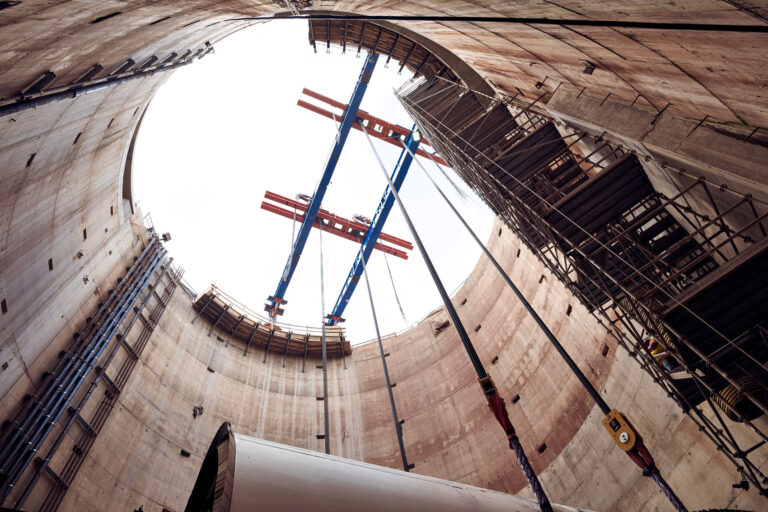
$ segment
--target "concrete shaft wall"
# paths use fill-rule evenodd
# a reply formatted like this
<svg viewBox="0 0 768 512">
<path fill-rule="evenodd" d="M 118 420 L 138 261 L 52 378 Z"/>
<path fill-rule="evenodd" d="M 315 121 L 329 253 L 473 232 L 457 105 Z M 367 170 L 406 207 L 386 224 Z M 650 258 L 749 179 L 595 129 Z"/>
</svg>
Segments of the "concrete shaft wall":
<svg viewBox="0 0 768 512">
<path fill-rule="evenodd" d="M 139 249 L 129 190 L 122 190 L 128 148 L 144 108 L 164 78 L 155 74 L 123 85 L 0 118 L 0 382 L 0 413 L 10 418 L 26 393 L 33 392 L 41 376 Z M 318 370 L 301 373 L 297 363 L 268 357 L 267 363 L 206 337 L 202 326 L 189 324 L 192 309 L 182 294 L 176 294 L 139 367 L 64 503 L 64 509 L 181 508 L 208 443 L 221 421 L 232 421 L 239 432 L 309 448 L 319 448 Z M 395 25 L 419 34 L 426 46 L 475 82 L 486 78 L 501 91 L 532 98 L 560 87 L 553 109 L 591 126 L 606 124 L 590 105 L 611 95 L 605 105 L 634 103 L 633 112 L 648 117 L 662 107 L 693 124 L 706 115 L 725 130 L 746 133 L 766 122 L 764 39 L 755 34 L 723 35 L 711 33 L 487 24 L 409 22 Z M 464 318 L 483 359 L 506 398 L 525 445 L 554 500 L 599 509 L 652 509 L 662 502 L 654 487 L 610 445 L 585 397 L 489 267 L 483 261 L 457 297 Z M 282 4 L 232 0 L 100 2 L 26 0 L 0 9 L 0 98 L 9 98 L 33 84 L 46 69 L 57 73 L 49 87 L 69 85 L 97 62 L 109 73 L 129 58 L 138 63 L 201 47 L 249 24 L 225 21 L 237 15 L 256 15 L 283 10 Z M 488 410 L 452 329 L 433 333 L 446 316 L 439 311 L 411 332 L 386 340 L 409 455 L 416 471 L 513 492 L 522 489 L 523 481 Z M 737 475 L 624 355 L 620 354 L 590 317 L 524 248 L 517 259 L 518 242 L 506 230 L 490 244 L 588 374 L 641 428 L 667 477 L 692 508 L 748 502 L 755 496 L 728 487 Z M 315 2 L 315 8 L 371 13 L 538 16 L 724 23 L 763 23 L 765 10 L 735 2 L 708 0 L 676 3 L 627 1 L 609 3 L 559 2 Z M 332 453 L 397 466 L 396 444 L 374 346 L 356 348 L 346 370 L 332 363 Z M 677 145 L 656 141 L 665 155 L 710 162 L 706 153 L 692 157 Z M 593 75 L 582 74 L 585 59 L 598 65 Z M 764 163 L 749 179 L 766 182 Z M 191 406 L 203 404 L 206 413 L 193 420 Z M 588 101 L 577 104 L 572 99 L 579 91 Z M 190 458 L 179 457 L 182 448 L 193 453 Z M 626 136 L 626 125 L 613 128 Z"/>
<path fill-rule="evenodd" d="M 159 82 L 158 78 L 129 84 L 119 89 L 98 92 L 36 110 L 1 118 L 0 158 L 0 299 L 4 305 L 0 323 L 0 409 L 6 418 L 23 394 L 31 391 L 58 352 L 65 346 L 90 314 L 141 249 L 137 232 L 141 221 L 122 200 L 122 165 L 130 139 L 145 103 L 144 97 L 151 94 Z"/>
<path fill-rule="evenodd" d="M 182 509 L 212 437 L 222 422 L 229 421 L 237 432 L 322 452 L 322 389 L 322 372 L 311 359 L 302 373 L 302 359 L 282 356 L 251 351 L 246 356 L 240 343 L 225 344 L 209 333 L 209 325 L 195 317 L 188 296 L 175 294 L 128 385 L 61 506 L 66 510 L 131 510 L 141 504 L 147 510 Z M 599 510 L 665 510 L 666 503 L 653 481 L 645 477 L 612 443 L 599 422 L 602 416 L 490 265 L 482 260 L 454 300 L 483 360 L 508 403 L 512 420 L 553 501 Z M 499 237 L 496 230 L 488 245 L 590 378 L 615 406 L 625 411 L 642 432 L 666 476 L 691 509 L 731 505 L 760 508 L 761 500 L 752 493 L 730 492 L 733 468 L 694 428 L 626 354 L 620 354 L 599 325 L 506 229 Z M 499 426 L 488 409 L 468 358 L 451 326 L 436 335 L 435 331 L 448 317 L 440 308 L 411 330 L 384 340 L 407 452 L 415 472 L 509 492 L 527 492 L 523 476 Z M 345 362 L 333 359 L 329 366 L 331 453 L 396 468 L 401 465 L 377 345 L 357 346 Z M 204 414 L 193 418 L 193 407 L 203 405 Z"/>
</svg>

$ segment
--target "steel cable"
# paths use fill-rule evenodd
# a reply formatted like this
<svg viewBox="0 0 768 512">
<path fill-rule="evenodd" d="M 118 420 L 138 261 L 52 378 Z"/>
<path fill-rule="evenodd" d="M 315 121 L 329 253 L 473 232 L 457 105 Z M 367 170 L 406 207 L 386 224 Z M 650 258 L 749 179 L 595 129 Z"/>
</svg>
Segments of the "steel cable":
<svg viewBox="0 0 768 512">
<path fill-rule="evenodd" d="M 322 240 L 322 225 L 319 230 L 320 277 L 321 305 L 321 316 L 322 356 L 323 384 L 324 433 L 324 448 L 326 454 L 330 454 L 329 425 L 328 387 L 327 372 L 327 347 L 326 334 L 325 311 L 324 280 L 324 270 Z M 343 343 L 340 349 L 344 350 Z"/>
<path fill-rule="evenodd" d="M 513 450 L 528 481 L 532 491 L 540 505 L 542 512 L 552 512 L 552 507 L 528 459 L 521 444 L 519 439 L 515 434 L 509 437 L 509 447 Z"/>
<path fill-rule="evenodd" d="M 508 275 L 475 233 L 460 213 L 437 184 L 420 161 L 415 156 L 406 145 L 401 143 L 409 153 L 443 199 L 485 254 L 539 326 L 574 374 L 602 411 L 606 415 L 611 411 L 610 407 L 578 367 L 575 362 L 559 342 Z M 643 468 L 644 472 L 649 471 L 665 496 L 679 512 L 686 512 L 685 507 L 660 474 L 646 448 L 642 451 L 648 457 L 630 458 Z M 538 480 L 532 479 L 529 474 L 535 476 L 514 432 L 509 424 L 507 429 L 511 447 L 515 452 L 532 489 L 536 494 L 536 486 L 540 487 Z M 497 414 L 497 419 L 504 425 L 503 419 Z"/>
<path fill-rule="evenodd" d="M 652 477 L 659 487 L 661 491 L 672 504 L 675 508 L 677 512 L 687 512 L 687 509 L 674 492 L 665 480 L 657 470 L 651 472 Z"/>
<path fill-rule="evenodd" d="M 403 441 L 402 436 L 402 429 L 400 425 L 393 394 L 384 350 L 380 332 L 370 284 L 367 272 L 367 266 L 365 262 L 365 258 L 361 258 L 366 285 L 373 319 L 386 383 L 396 432 L 401 459 L 404 471 L 409 472 L 409 468 Z"/>
<path fill-rule="evenodd" d="M 465 329 L 419 236 L 401 199 L 365 126 L 361 125 L 363 131 L 383 173 L 391 191 L 400 209 L 438 291 L 455 329 L 476 372 L 489 406 L 497 420 L 502 426 L 510 442 L 510 448 L 514 450 L 523 468 L 524 473 L 534 494 L 537 499 L 542 512 L 552 512 L 551 505 L 535 473 L 528 463 L 526 469 L 527 458 L 521 445 L 512 442 L 512 438 L 517 438 L 503 402 L 482 363 Z"/>
<path fill-rule="evenodd" d="M 398 295 L 397 291 L 388 261 L 385 250 L 382 252 L 391 283 L 395 298 L 400 312 L 406 326 L 408 325 L 408 321 Z M 363 257 L 363 269 L 365 272 L 365 263 Z"/>
</svg>

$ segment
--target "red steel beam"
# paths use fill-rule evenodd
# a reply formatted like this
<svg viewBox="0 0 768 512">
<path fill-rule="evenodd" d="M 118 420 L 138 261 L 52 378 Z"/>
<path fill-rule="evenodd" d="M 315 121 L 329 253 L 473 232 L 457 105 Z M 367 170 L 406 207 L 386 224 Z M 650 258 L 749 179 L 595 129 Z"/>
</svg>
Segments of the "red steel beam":
<svg viewBox="0 0 768 512">
<path fill-rule="evenodd" d="M 363 240 L 348 231 L 338 226 L 335 222 L 331 221 L 325 222 L 322 216 L 319 214 L 313 226 L 327 232 L 359 243 Z M 262 209 L 290 219 L 294 219 L 294 212 L 266 202 L 265 200 L 261 205 Z M 405 251 L 377 242 L 375 248 L 390 255 L 408 260 L 408 255 Z M 305 215 L 297 212 L 295 218 L 297 222 L 302 222 Z M 332 217 L 339 218 L 332 214 L 328 214 Z M 363 230 L 362 235 L 366 234 Z"/>
<path fill-rule="evenodd" d="M 332 214 L 325 210 L 319 208 L 318 217 L 341 226 L 347 230 L 352 229 L 362 232 L 363 234 L 367 233 L 368 225 Z M 306 211 L 308 204 L 291 199 L 269 191 L 265 191 L 265 199 L 302 211 Z M 384 233 L 380 233 L 379 239 L 399 246 L 409 250 L 413 250 L 413 244 L 406 240 Z"/>
<path fill-rule="evenodd" d="M 397 140 L 388 135 L 389 132 L 384 128 L 380 131 L 370 128 L 378 125 L 369 123 L 368 130 L 368 134 L 379 139 L 401 148 L 403 147 Z M 330 119 L 340 120 L 340 116 L 334 116 L 331 112 L 312 104 L 302 100 L 298 100 L 297 105 Z M 449 165 L 438 155 L 433 153 L 429 153 L 419 148 L 415 153 L 429 159 L 430 155 L 436 162 L 447 167 Z M 355 123 L 351 126 L 359 131 L 363 131 L 359 123 Z"/>
<path fill-rule="evenodd" d="M 391 136 L 394 134 L 402 135 L 406 137 L 410 134 L 410 130 L 397 124 L 387 122 L 368 113 L 360 109 L 358 112 L 357 117 L 368 121 L 368 133 L 373 136 L 399 147 L 402 146 Z M 304 88 L 301 93 L 328 104 L 343 111 L 346 107 L 346 105 L 333 99 L 308 89 Z M 332 112 L 312 104 L 300 99 L 297 103 L 299 106 L 328 118 L 337 120 L 341 120 L 341 114 L 335 116 Z M 449 168 L 449 166 L 439 155 L 419 149 L 416 153 L 426 158 L 432 158 L 440 164 Z M 356 123 L 352 126 L 359 131 L 363 129 Z M 423 138 L 421 144 L 429 145 L 429 142 Z"/>
<path fill-rule="evenodd" d="M 358 111 L 357 117 L 368 120 L 371 123 L 378 124 L 386 129 L 407 137 L 410 133 L 410 130 L 397 124 L 391 123 L 375 117 L 360 108 Z M 301 93 L 330 105 L 343 111 L 346 107 L 346 104 L 340 102 L 311 90 L 304 88 Z M 421 144 L 429 144 L 426 139 L 422 139 Z"/>
</svg>

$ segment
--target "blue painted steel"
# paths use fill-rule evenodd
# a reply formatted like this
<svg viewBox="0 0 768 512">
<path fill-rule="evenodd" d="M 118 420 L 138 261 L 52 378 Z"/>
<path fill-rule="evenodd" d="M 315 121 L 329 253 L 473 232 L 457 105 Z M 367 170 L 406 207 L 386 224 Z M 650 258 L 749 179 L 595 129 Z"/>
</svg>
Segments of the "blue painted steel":
<svg viewBox="0 0 768 512">
<path fill-rule="evenodd" d="M 368 261 L 395 201 L 394 197 L 388 185 L 373 218 L 353 265 L 328 321 L 328 325 L 335 325 L 345 310 L 363 272 L 363 259 L 366 265 Z M 410 154 L 405 148 L 402 152 L 390 179 L 398 192 L 408 172 L 412 159 L 411 154 L 416 154 L 421 138 L 416 136 L 416 126 L 415 124 L 406 142 Z"/>
<path fill-rule="evenodd" d="M 60 382 L 56 391 L 55 400 L 41 413 L 46 415 L 41 416 L 30 425 L 31 434 L 27 433 L 27 441 L 21 445 L 23 451 L 17 455 L 17 448 L 9 454 L 16 457 L 6 474 L 10 475 L 9 481 L 5 482 L 7 486 L 3 494 L 3 498 L 7 497 L 22 474 L 64 411 L 66 406 L 77 391 L 127 315 L 131 307 L 146 287 L 150 279 L 166 255 L 165 249 L 161 249 L 153 258 L 149 269 L 141 276 L 135 288 L 127 290 L 127 296 L 120 299 L 107 318 L 105 324 L 100 326 L 93 336 L 97 343 L 87 345 L 84 352 L 71 357 L 65 369 L 74 361 L 76 371 L 69 382 Z M 38 412 L 32 409 L 32 415 Z"/>
<path fill-rule="evenodd" d="M 310 202 L 306 212 L 293 248 L 273 297 L 279 300 L 283 299 L 315 221 L 319 209 L 332 176 L 349 133 L 357 117 L 358 110 L 378 58 L 376 53 L 367 57 L 352 95 L 341 121 L 334 145 L 328 158 L 324 171 Z M 276 306 L 278 301 L 268 299 L 272 309 Z M 270 316 L 275 316 L 270 312 Z"/>
</svg>

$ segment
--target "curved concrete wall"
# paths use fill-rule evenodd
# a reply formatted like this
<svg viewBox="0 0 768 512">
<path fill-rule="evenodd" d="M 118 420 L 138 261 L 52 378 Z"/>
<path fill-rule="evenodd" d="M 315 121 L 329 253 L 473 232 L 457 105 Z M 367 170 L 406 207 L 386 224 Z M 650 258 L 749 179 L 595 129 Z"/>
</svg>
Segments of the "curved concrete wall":
<svg viewBox="0 0 768 512">
<path fill-rule="evenodd" d="M 143 504 L 145 510 L 182 509 L 213 434 L 227 420 L 236 432 L 320 452 L 323 448 L 322 434 L 322 372 L 311 359 L 302 374 L 300 358 L 279 356 L 251 350 L 246 356 L 238 342 L 227 345 L 208 333 L 209 325 L 195 318 L 190 300 L 182 294 L 175 294 L 120 399 L 63 502 L 62 510 L 130 510 Z M 600 424 L 601 414 L 488 263 L 482 260 L 454 299 L 482 359 L 509 405 L 511 418 L 533 463 L 553 501 L 598 510 L 662 510 L 666 502 L 654 484 L 614 446 Z M 691 509 L 734 504 L 757 507 L 761 499 L 750 493 L 729 494 L 733 468 L 693 427 L 628 356 L 619 354 L 603 329 L 505 228 L 499 237 L 495 231 L 488 245 L 590 378 L 615 406 L 626 412 L 645 437 L 666 476 Z M 399 414 L 402 419 L 406 452 L 415 472 L 507 492 L 528 492 L 521 472 L 501 430 L 488 409 L 467 356 L 451 326 L 436 335 L 434 329 L 448 318 L 440 308 L 410 331 L 384 339 Z M 356 346 L 351 357 L 329 361 L 331 453 L 336 455 L 397 468 L 400 462 L 377 345 Z M 193 406 L 203 405 L 203 414 L 193 418 Z"/>
<path fill-rule="evenodd" d="M 47 106 L 0 117 L 0 297 L 8 311 L 0 315 L 0 413 L 8 418 L 79 327 L 138 251 L 139 220 L 122 200 L 122 167 L 136 123 L 164 76 L 156 75 Z M 192 308 L 184 296 L 176 294 L 109 420 L 62 505 L 65 510 L 132 510 L 142 503 L 146 510 L 181 509 L 211 437 L 222 421 L 231 421 L 238 432 L 311 449 L 321 447 L 320 372 L 310 365 L 303 374 L 296 360 L 270 356 L 266 360 L 206 337 L 207 329 L 191 321 Z M 583 97 L 627 104 L 641 94 L 636 107 L 650 111 L 671 102 L 668 112 L 698 120 L 706 114 L 718 121 L 765 125 L 768 109 L 759 89 L 766 72 L 759 36 L 741 34 L 726 45 L 712 34 L 473 24 L 408 23 L 401 24 L 465 61 L 500 90 L 535 98 L 543 91 L 585 91 Z M 456 298 L 462 317 L 506 400 L 525 446 L 554 501 L 605 510 L 663 507 L 659 492 L 610 443 L 599 424 L 599 415 L 488 264 L 482 261 Z M 57 72 L 53 87 L 70 83 L 98 61 L 109 72 L 129 57 L 138 62 L 198 48 L 246 25 L 223 21 L 239 14 L 259 14 L 283 7 L 237 0 L 185 2 L 174 0 L 144 3 L 25 0 L 0 11 L 0 97 L 8 98 L 29 86 L 47 69 Z M 524 247 L 506 229 L 489 244 L 588 375 L 641 430 L 666 476 L 691 508 L 732 505 L 761 508 L 753 493 L 729 489 L 738 475 L 625 354 L 618 353 L 603 331 Z M 511 492 L 526 492 L 516 464 L 487 409 L 460 344 L 450 328 L 436 335 L 433 328 L 448 317 L 439 310 L 413 330 L 385 340 L 409 457 L 418 472 Z M 344 369 L 341 361 L 331 363 L 332 453 L 391 466 L 398 466 L 396 444 L 375 346 L 357 347 Z M 594 19 L 641 19 L 665 21 L 760 23 L 762 9 L 741 10 L 722 0 L 687 2 L 622 2 L 587 6 L 582 2 L 446 5 L 442 2 L 346 2 L 341 8 L 348 12 L 432 14 L 455 10 L 471 15 L 585 16 Z M 598 61 L 598 72 L 585 76 L 582 60 Z M 192 418 L 192 406 L 204 405 L 204 415 Z M 569 115 L 588 117 L 574 105 Z M 96 19 L 117 12 L 121 14 L 93 24 Z"/>
<path fill-rule="evenodd" d="M 0 316 L 0 395 L 3 412 L 16 405 L 4 398 L 10 393 L 17 399 L 32 390 L 56 353 L 67 343 L 89 313 L 103 297 L 141 249 L 133 223 L 141 223 L 122 202 L 120 168 L 132 133 L 147 100 L 162 80 L 159 76 L 111 90 L 97 92 L 68 101 L 0 118 L 2 125 L 0 140 L 0 233 L 0 300 L 4 301 L 7 311 Z"/>
</svg>

